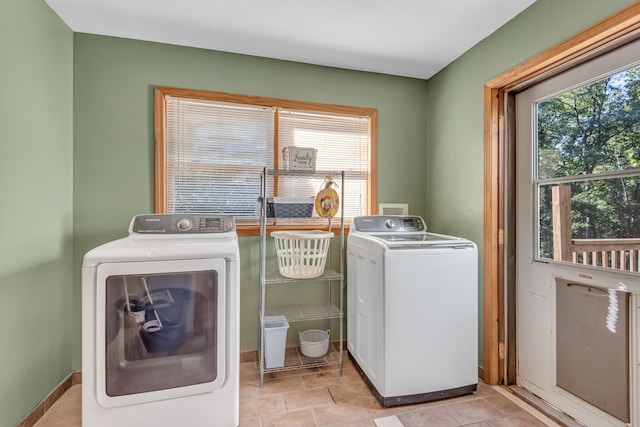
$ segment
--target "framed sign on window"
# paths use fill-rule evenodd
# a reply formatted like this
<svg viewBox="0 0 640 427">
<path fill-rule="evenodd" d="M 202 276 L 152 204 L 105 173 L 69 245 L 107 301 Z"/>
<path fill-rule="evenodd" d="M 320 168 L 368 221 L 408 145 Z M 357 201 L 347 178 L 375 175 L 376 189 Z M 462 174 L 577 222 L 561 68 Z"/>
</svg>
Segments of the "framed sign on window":
<svg viewBox="0 0 640 427">
<path fill-rule="evenodd" d="M 313 148 L 291 147 L 285 147 L 283 150 L 283 157 L 288 170 L 297 171 L 315 172 L 316 168 L 316 161 L 317 149 Z"/>
</svg>

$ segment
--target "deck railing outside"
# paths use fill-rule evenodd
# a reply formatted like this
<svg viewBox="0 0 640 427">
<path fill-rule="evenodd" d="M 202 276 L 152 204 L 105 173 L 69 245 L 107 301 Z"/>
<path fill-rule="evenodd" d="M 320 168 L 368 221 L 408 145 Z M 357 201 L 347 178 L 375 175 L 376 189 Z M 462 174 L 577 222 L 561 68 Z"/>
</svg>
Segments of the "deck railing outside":
<svg viewBox="0 0 640 427">
<path fill-rule="evenodd" d="M 639 271 L 640 238 L 630 238 L 628 239 L 572 239 L 572 262 L 612 269 L 635 272 Z"/>
<path fill-rule="evenodd" d="M 569 186 L 556 186 L 552 188 L 553 210 L 554 259 L 611 269 L 634 272 L 640 272 L 640 238 L 602 239 L 573 239 L 571 235 L 571 195 Z"/>
</svg>

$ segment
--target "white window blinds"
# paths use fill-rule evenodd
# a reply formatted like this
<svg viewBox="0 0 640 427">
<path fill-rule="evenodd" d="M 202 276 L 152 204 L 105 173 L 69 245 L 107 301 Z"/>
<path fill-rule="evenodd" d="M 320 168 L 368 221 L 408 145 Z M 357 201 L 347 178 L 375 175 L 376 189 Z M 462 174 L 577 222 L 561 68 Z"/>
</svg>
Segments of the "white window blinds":
<svg viewBox="0 0 640 427">
<path fill-rule="evenodd" d="M 316 171 L 345 171 L 344 206 L 344 213 L 347 218 L 365 214 L 367 199 L 367 182 L 369 163 L 369 117 L 304 111 L 280 108 L 278 112 L 278 143 L 280 154 L 284 148 L 293 146 L 317 149 Z M 323 182 L 323 176 L 305 179 L 278 177 L 278 196 L 304 197 L 313 196 L 319 191 Z M 339 185 L 340 176 L 332 176 Z"/>
<path fill-rule="evenodd" d="M 242 217 L 255 216 L 257 203 L 260 192 L 260 172 L 269 160 L 273 159 L 274 108 L 180 98 L 167 96 L 166 101 L 166 175 L 167 211 L 179 213 L 207 213 L 226 214 Z"/>
<path fill-rule="evenodd" d="M 344 189 L 343 205 L 346 218 L 369 214 L 368 208 L 371 204 L 372 178 L 376 172 L 371 170 L 372 130 L 376 115 L 375 110 L 353 107 L 343 107 L 320 104 L 308 104 L 300 102 L 209 92 L 164 88 L 156 100 L 156 115 L 160 120 L 158 139 L 159 169 L 156 206 L 159 212 L 228 214 L 238 218 L 253 219 L 257 218 L 261 173 L 265 167 L 269 169 L 283 168 L 283 147 L 313 148 L 317 150 L 316 169 L 319 173 L 307 176 L 272 175 L 267 181 L 267 195 L 283 197 L 314 197 L 321 188 L 326 170 L 340 186 L 340 170 L 345 172 L 344 188 L 336 188 L 339 193 Z M 244 223 L 254 224 L 253 220 Z"/>
</svg>

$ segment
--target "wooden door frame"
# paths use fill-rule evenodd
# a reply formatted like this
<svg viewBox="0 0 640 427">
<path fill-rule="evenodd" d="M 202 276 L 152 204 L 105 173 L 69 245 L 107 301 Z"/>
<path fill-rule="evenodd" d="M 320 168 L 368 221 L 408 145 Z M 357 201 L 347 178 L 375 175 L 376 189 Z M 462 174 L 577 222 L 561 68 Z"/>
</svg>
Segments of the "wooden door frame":
<svg viewBox="0 0 640 427">
<path fill-rule="evenodd" d="M 513 176 L 513 162 L 515 142 L 512 105 L 516 93 L 542 80 L 629 42 L 640 38 L 640 2 L 636 2 L 621 11 L 491 79 L 484 85 L 485 133 L 484 211 L 483 230 L 484 251 L 483 258 L 483 317 L 484 355 L 483 378 L 487 384 L 511 383 L 515 375 L 514 313 L 515 303 L 513 292 L 508 291 L 515 286 L 515 190 Z M 506 354 L 509 366 L 504 366 Z"/>
</svg>

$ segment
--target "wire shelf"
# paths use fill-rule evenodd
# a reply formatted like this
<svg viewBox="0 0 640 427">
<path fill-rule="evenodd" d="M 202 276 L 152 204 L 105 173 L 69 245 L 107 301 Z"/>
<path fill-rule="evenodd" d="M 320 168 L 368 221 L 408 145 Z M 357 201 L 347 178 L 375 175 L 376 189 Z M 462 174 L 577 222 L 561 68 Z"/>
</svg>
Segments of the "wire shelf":
<svg viewBox="0 0 640 427">
<path fill-rule="evenodd" d="M 267 272 L 265 276 L 265 284 L 274 283 L 279 283 L 296 282 L 303 283 L 300 279 L 288 278 L 282 275 L 276 271 Z M 335 271 L 331 270 L 325 270 L 321 276 L 314 278 L 308 279 L 304 279 L 310 281 L 317 281 L 338 280 L 342 278 L 341 274 Z"/>
<path fill-rule="evenodd" d="M 296 304 L 266 307 L 265 308 L 265 316 L 285 316 L 289 322 L 338 318 L 342 318 L 343 313 L 335 304 L 327 304 L 317 303 L 315 304 Z"/>
<path fill-rule="evenodd" d="M 334 343 L 330 343 L 328 353 L 318 358 L 312 358 L 305 356 L 302 354 L 299 346 L 286 348 L 284 367 L 272 368 L 265 368 L 263 373 L 277 372 L 300 369 L 303 368 L 310 368 L 334 365 L 341 365 L 342 361 L 340 351 L 334 347 Z"/>
</svg>

